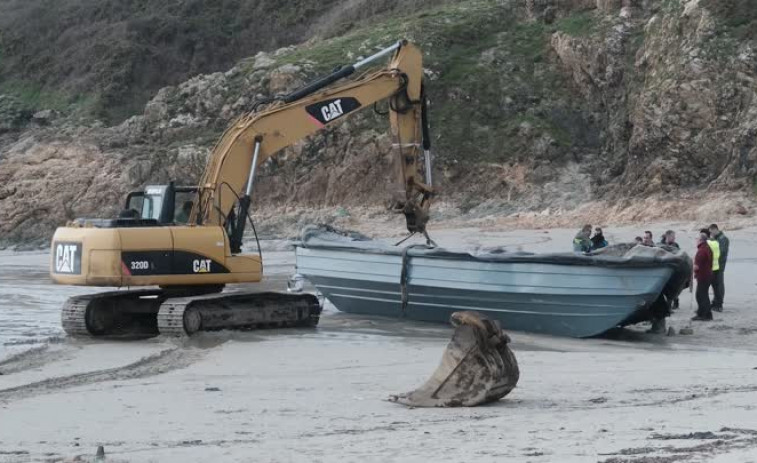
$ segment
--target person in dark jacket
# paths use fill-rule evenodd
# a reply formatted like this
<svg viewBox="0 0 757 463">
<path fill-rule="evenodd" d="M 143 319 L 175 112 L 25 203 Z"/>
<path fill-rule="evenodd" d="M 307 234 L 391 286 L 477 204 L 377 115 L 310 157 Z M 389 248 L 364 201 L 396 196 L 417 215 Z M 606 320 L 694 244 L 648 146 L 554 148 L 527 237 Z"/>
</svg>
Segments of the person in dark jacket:
<svg viewBox="0 0 757 463">
<path fill-rule="evenodd" d="M 707 235 L 702 232 L 697 240 L 697 250 L 694 261 L 694 275 L 697 282 L 696 293 L 696 297 L 698 308 L 696 316 L 691 319 L 694 321 L 709 321 L 713 320 L 709 295 L 709 288 L 712 282 L 713 274 L 712 268 L 713 260 L 712 250 L 707 243 Z"/>
<path fill-rule="evenodd" d="M 723 303 L 725 290 L 724 283 L 724 272 L 728 256 L 729 246 L 729 239 L 719 229 L 718 224 L 713 224 L 709 226 L 710 237 L 718 242 L 720 252 L 718 264 L 719 269 L 713 272 L 713 282 L 712 282 L 714 297 L 712 303 L 712 310 L 723 312 Z"/>
<path fill-rule="evenodd" d="M 592 245 L 592 250 L 600 249 L 608 246 L 608 243 L 604 237 L 602 229 L 599 227 L 595 227 L 595 234 L 591 237 Z"/>
<path fill-rule="evenodd" d="M 679 245 L 676 241 L 676 233 L 672 230 L 668 230 L 661 236 L 660 246 L 665 246 L 677 249 L 681 249 Z M 678 296 L 673 300 L 672 307 L 674 309 L 679 309 L 680 303 Z"/>
</svg>

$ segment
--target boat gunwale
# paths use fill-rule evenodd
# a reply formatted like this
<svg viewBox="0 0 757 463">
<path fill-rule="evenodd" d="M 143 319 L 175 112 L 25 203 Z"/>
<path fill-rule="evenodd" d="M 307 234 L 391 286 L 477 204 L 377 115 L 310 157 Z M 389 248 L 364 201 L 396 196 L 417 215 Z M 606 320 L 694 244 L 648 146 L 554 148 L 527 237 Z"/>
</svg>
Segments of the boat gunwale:
<svg viewBox="0 0 757 463">
<path fill-rule="evenodd" d="M 316 245 L 301 243 L 296 246 L 296 253 L 301 249 L 305 250 L 326 251 L 368 255 L 402 257 L 404 253 L 411 258 L 467 261 L 479 263 L 526 263 L 607 268 L 657 268 L 661 266 L 676 268 L 680 266 L 682 257 L 674 256 L 632 256 L 626 257 L 599 255 L 585 255 L 570 253 L 549 253 L 545 254 L 525 253 L 479 254 L 475 255 L 465 252 L 457 252 L 439 248 L 424 247 L 425 252 L 415 252 L 418 247 L 399 248 L 395 251 L 381 248 L 368 248 L 341 246 Z"/>
</svg>

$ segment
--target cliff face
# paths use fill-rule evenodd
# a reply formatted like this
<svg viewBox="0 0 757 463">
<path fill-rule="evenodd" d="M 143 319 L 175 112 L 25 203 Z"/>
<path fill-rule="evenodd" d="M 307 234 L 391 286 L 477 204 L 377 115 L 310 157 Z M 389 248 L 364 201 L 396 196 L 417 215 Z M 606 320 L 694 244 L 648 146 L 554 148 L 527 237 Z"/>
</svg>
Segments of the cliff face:
<svg viewBox="0 0 757 463">
<path fill-rule="evenodd" d="M 196 76 L 178 85 L 162 88 L 146 105 L 142 113 L 113 126 L 90 120 L 80 112 L 29 107 L 17 94 L 0 98 L 0 236 L 7 240 L 45 239 L 54 227 L 75 216 L 114 214 L 126 190 L 175 179 L 180 183 L 196 183 L 210 148 L 227 124 L 248 109 L 254 98 L 290 91 L 315 76 L 404 36 L 419 45 L 425 52 L 436 160 L 435 177 L 444 193 L 439 197 L 462 215 L 510 214 L 522 211 L 569 211 L 599 198 L 609 200 L 617 210 L 649 198 L 674 198 L 731 193 L 740 199 L 722 207 L 721 214 L 749 214 L 757 176 L 757 50 L 752 26 L 757 0 L 728 1 L 538 0 L 499 1 L 471 0 L 424 8 L 410 15 L 391 16 L 372 25 L 329 40 L 318 40 L 245 59 L 226 71 Z M 309 206 L 381 206 L 389 196 L 391 152 L 385 119 L 367 111 L 282 152 L 264 167 L 255 195 L 256 207 Z"/>
<path fill-rule="evenodd" d="M 668 2 L 654 12 L 631 6 L 623 7 L 619 18 L 598 42 L 596 37 L 578 38 L 559 33 L 553 35 L 552 46 L 571 73 L 582 94 L 604 106 L 608 132 L 605 149 L 607 167 L 597 179 L 598 190 L 618 196 L 676 192 L 683 188 L 710 187 L 717 189 L 746 190 L 752 187 L 757 171 L 757 152 L 754 145 L 757 108 L 755 77 L 757 63 L 753 41 L 738 39 L 728 34 L 719 18 L 700 1 Z M 618 179 L 623 190 L 615 188 Z"/>
</svg>

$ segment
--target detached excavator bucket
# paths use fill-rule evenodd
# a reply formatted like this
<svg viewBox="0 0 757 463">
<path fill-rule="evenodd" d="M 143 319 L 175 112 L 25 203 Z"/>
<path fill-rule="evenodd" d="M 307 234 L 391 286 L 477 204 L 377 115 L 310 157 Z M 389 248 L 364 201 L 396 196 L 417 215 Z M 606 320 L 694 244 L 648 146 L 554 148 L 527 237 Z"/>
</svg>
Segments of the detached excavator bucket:
<svg viewBox="0 0 757 463">
<path fill-rule="evenodd" d="M 475 406 L 496 401 L 508 394 L 516 385 L 519 378 L 519 370 L 516 358 L 507 345 L 511 341 L 497 322 L 488 319 L 476 312 L 467 311 L 453 313 L 450 320 L 455 329 L 453 336 L 443 355 L 441 363 L 428 381 L 421 387 L 411 392 L 390 396 L 389 400 L 412 407 L 444 407 Z"/>
</svg>

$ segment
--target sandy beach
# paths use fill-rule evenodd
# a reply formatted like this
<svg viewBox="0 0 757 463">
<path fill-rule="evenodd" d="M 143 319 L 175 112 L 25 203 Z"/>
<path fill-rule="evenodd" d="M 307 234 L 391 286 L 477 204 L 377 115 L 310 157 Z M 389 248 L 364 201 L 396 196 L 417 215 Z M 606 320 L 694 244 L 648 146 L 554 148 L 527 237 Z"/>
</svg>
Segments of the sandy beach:
<svg viewBox="0 0 757 463">
<path fill-rule="evenodd" d="M 107 462 L 205 462 L 212 461 L 267 462 L 506 461 L 529 462 L 756 462 L 757 450 L 757 226 L 725 231 L 731 240 L 725 309 L 712 323 L 692 323 L 691 294 L 681 294 L 681 307 L 668 322 L 677 331 L 692 326 L 694 335 L 661 336 L 645 334 L 643 325 L 598 339 L 578 340 L 509 331 L 522 373 L 517 389 L 497 404 L 472 409 L 410 409 L 385 401 L 389 394 L 408 391 L 420 385 L 436 367 L 452 331 L 448 326 L 346 315 L 327 306 L 318 329 L 207 333 L 182 341 L 162 338 L 134 341 L 68 339 L 60 332 L 58 310 L 67 297 L 93 289 L 53 286 L 47 278 L 47 253 L 2 253 L 0 273 L 0 463 L 39 461 L 94 461 L 97 446 L 104 446 Z M 500 231 L 489 225 L 481 228 L 432 229 L 432 236 L 441 246 L 467 249 L 498 246 L 525 251 L 568 251 L 575 230 L 559 229 Z M 691 252 L 697 223 L 664 223 L 638 227 L 604 228 L 610 242 L 630 241 L 648 228 L 657 236 L 667 228 L 677 231 L 681 247 Z M 270 286 L 282 287 L 294 268 L 294 252 L 281 242 L 265 242 L 263 251 Z"/>
</svg>

